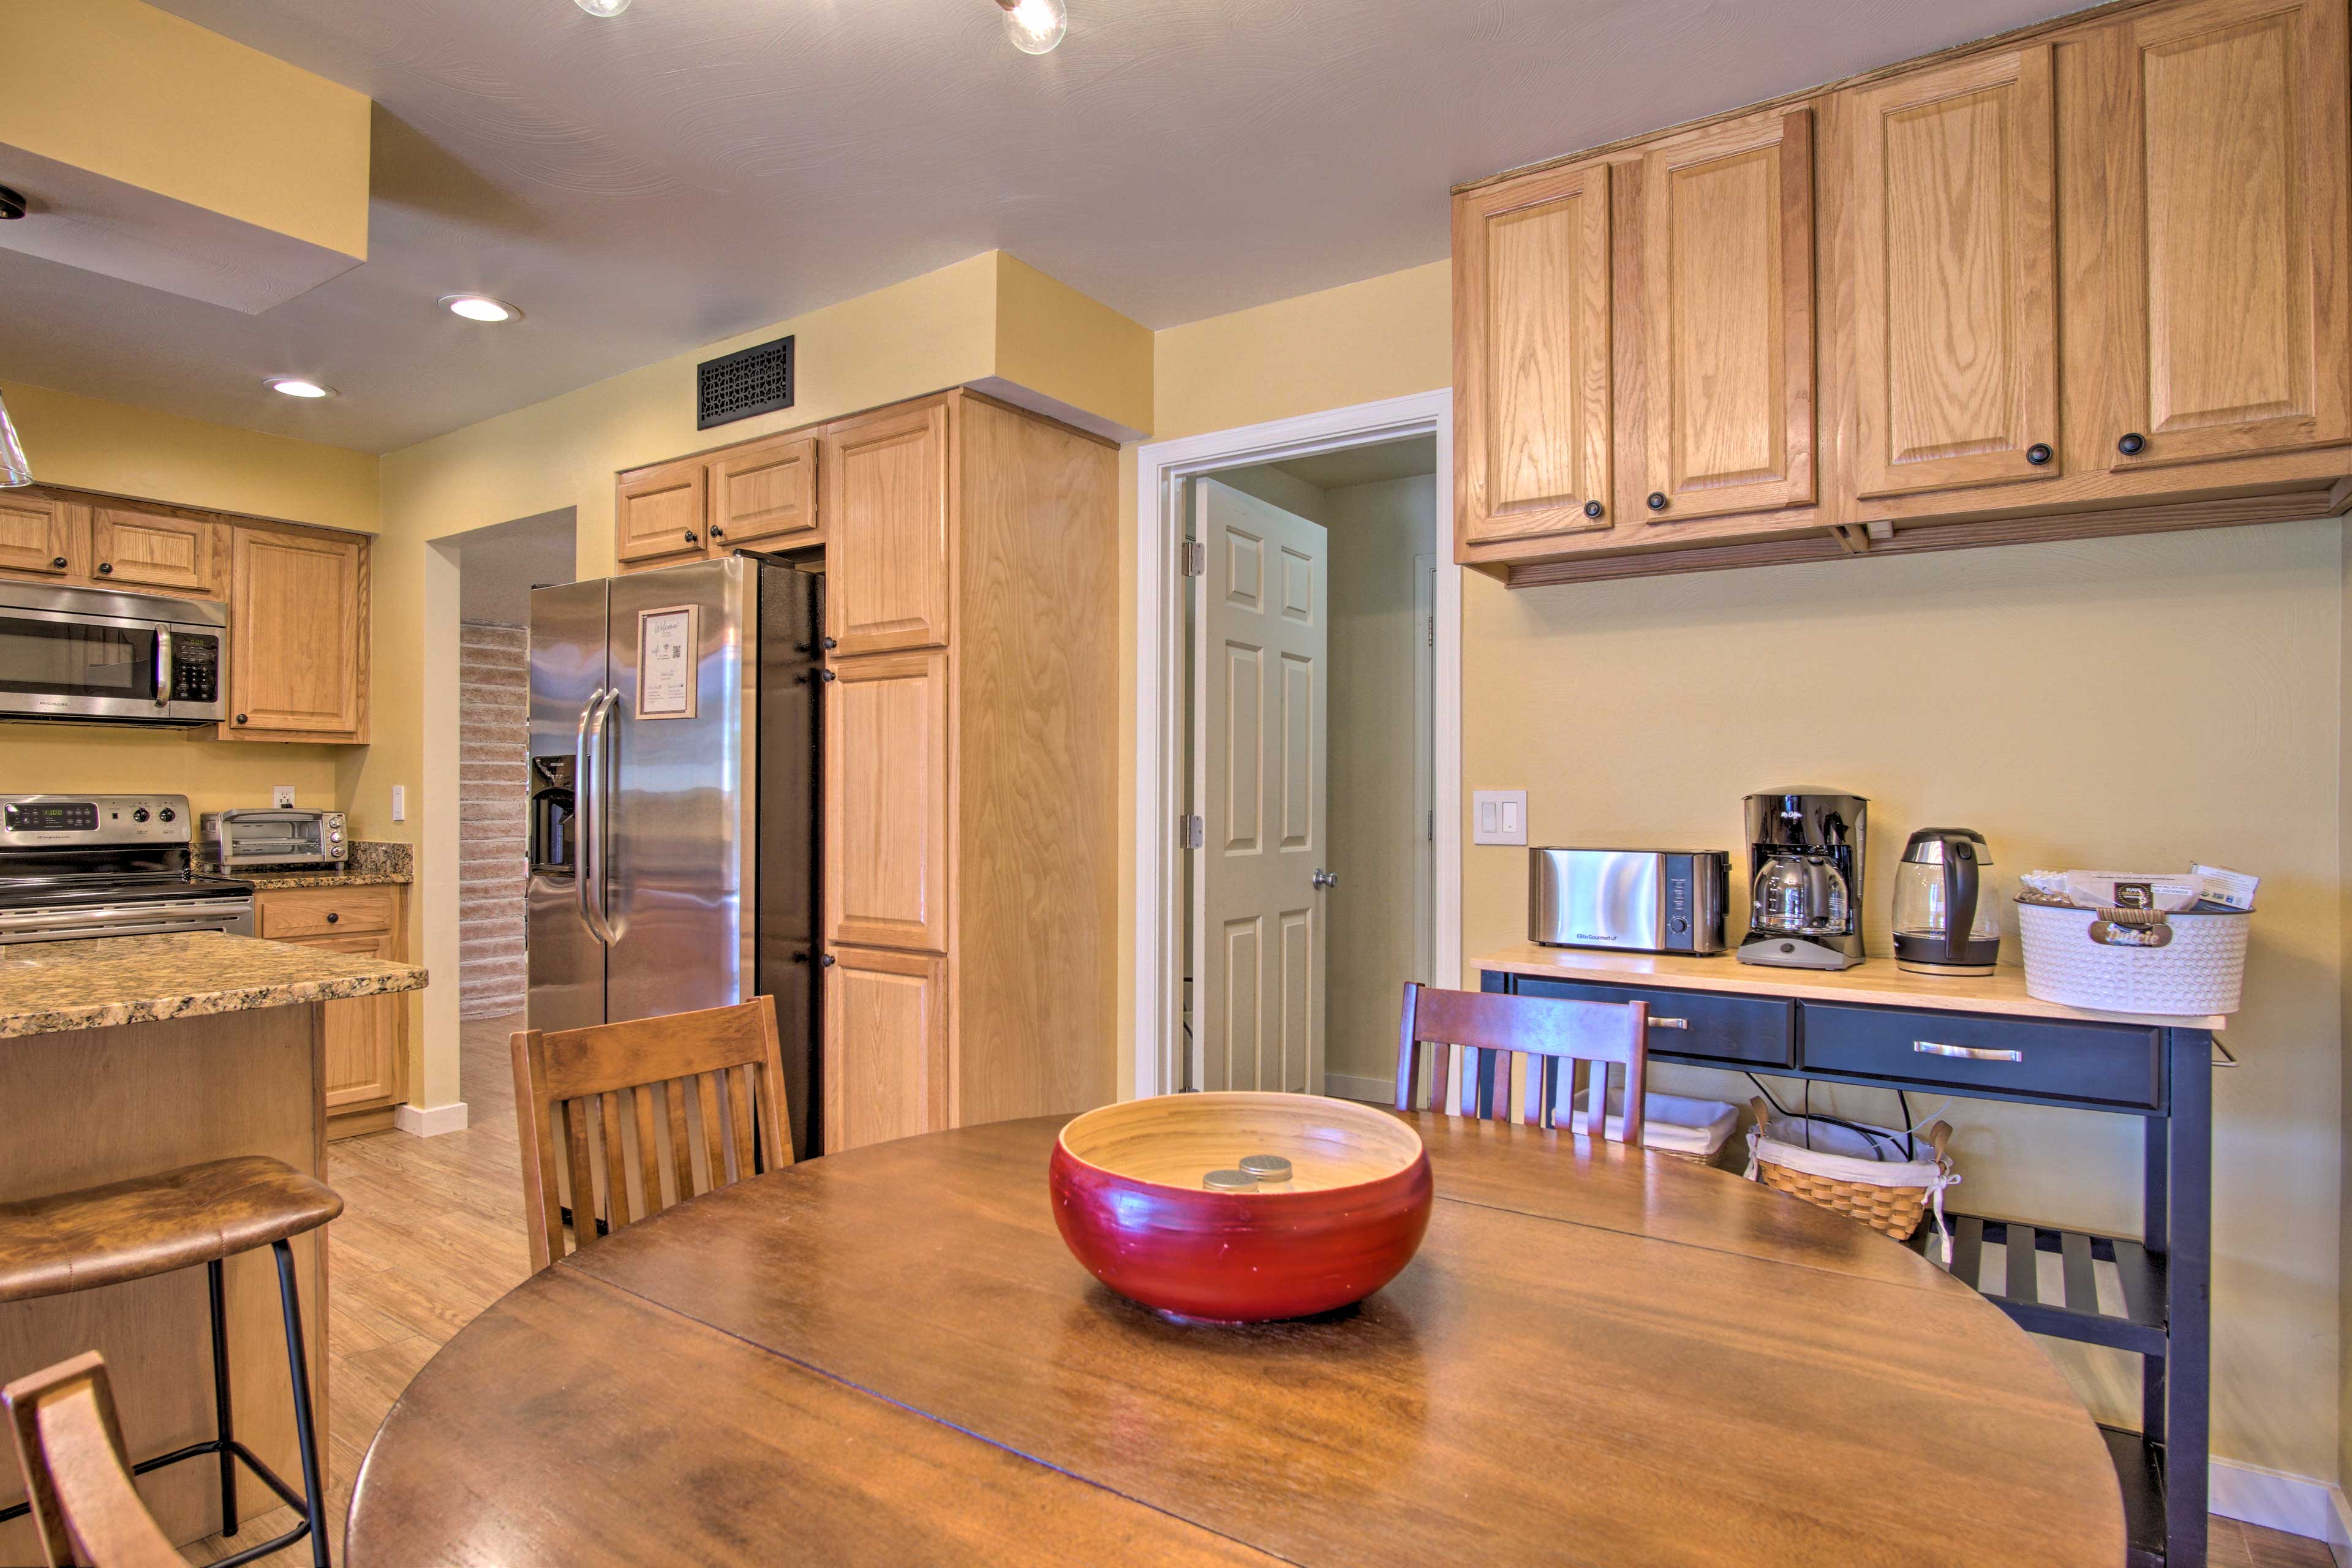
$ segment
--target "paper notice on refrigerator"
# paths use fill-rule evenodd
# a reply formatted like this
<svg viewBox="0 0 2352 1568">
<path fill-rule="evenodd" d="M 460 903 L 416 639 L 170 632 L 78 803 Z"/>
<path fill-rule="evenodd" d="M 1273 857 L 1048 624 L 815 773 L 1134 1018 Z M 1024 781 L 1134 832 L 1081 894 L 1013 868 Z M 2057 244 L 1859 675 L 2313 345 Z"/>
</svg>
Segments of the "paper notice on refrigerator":
<svg viewBox="0 0 2352 1568">
<path fill-rule="evenodd" d="M 634 715 L 639 719 L 691 718 L 696 712 L 696 651 L 698 640 L 697 606 L 684 605 L 639 612 L 638 684 Z"/>
</svg>

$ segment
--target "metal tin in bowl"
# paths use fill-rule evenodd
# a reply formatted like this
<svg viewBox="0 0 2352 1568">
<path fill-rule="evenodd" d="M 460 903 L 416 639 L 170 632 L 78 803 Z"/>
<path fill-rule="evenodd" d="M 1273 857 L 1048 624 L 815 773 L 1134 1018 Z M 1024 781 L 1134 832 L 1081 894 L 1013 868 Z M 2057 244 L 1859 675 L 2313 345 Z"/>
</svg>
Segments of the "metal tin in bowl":
<svg viewBox="0 0 2352 1568">
<path fill-rule="evenodd" d="M 1258 1177 L 1246 1169 L 1223 1169 L 1207 1172 L 1202 1180 L 1203 1190 L 1216 1192 L 1239 1192 L 1254 1190 L 1258 1184 Z"/>
<path fill-rule="evenodd" d="M 1240 1169 L 1265 1184 L 1286 1183 L 1293 1177 L 1292 1163 L 1282 1156 L 1260 1153 L 1246 1156 L 1238 1163 Z"/>
</svg>

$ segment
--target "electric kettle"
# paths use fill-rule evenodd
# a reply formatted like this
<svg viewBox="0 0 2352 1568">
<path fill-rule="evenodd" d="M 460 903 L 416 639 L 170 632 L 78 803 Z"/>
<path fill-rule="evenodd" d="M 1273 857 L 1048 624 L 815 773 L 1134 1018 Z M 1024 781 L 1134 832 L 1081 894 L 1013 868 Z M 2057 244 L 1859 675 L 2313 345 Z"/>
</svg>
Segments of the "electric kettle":
<svg viewBox="0 0 2352 1568">
<path fill-rule="evenodd" d="M 1970 829 L 1927 828 L 1912 833 L 1896 870 L 1893 925 L 1895 957 L 1899 969 L 1916 973 L 1963 976 L 1993 973 L 2000 950 L 1999 904 L 1988 873 L 1991 862 L 1983 835 Z"/>
</svg>

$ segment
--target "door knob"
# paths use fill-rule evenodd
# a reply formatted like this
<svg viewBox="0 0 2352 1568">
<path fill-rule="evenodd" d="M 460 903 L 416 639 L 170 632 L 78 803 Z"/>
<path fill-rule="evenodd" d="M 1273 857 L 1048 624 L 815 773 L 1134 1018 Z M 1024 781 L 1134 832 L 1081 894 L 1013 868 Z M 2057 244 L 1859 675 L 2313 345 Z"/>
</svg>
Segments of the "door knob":
<svg viewBox="0 0 2352 1568">
<path fill-rule="evenodd" d="M 1313 886 L 1319 889 L 1336 889 L 1339 879 L 1336 873 L 1318 868 L 1313 872 Z"/>
</svg>

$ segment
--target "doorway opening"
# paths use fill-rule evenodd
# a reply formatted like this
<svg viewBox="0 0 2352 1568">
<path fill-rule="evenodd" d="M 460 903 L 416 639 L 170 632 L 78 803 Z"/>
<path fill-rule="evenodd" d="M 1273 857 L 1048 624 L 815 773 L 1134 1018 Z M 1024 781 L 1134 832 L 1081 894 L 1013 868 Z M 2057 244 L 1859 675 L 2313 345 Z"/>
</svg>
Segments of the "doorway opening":
<svg viewBox="0 0 2352 1568">
<path fill-rule="evenodd" d="M 1448 395 L 1442 393 L 1145 447 L 1139 458 L 1142 632 L 1139 653 L 1136 1092 L 1263 1088 L 1385 1101 L 1392 1092 L 1396 1005 L 1405 980 L 1452 982 L 1459 966 L 1459 577 L 1440 526 L 1450 482 Z M 1171 569 L 1155 584 L 1152 556 L 1164 545 Z"/>
</svg>

